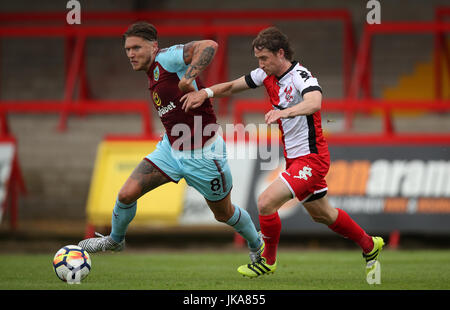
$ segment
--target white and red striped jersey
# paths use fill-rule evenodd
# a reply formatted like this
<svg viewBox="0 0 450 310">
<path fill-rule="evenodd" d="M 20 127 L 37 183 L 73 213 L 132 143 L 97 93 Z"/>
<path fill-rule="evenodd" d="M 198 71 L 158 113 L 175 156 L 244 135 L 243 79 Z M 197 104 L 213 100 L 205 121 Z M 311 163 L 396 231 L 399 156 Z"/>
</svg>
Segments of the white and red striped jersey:
<svg viewBox="0 0 450 310">
<path fill-rule="evenodd" d="M 305 67 L 301 66 L 298 62 L 294 61 L 291 66 L 282 76 L 278 77 L 273 75 L 269 76 L 260 68 L 255 69 L 245 76 L 248 87 L 255 88 L 264 85 L 270 98 L 270 101 L 274 109 L 285 109 L 301 103 L 303 100 L 303 95 L 308 92 L 317 90 L 323 92 L 317 80 Z M 322 154 L 328 154 L 328 147 L 322 133 L 320 110 L 311 115 L 298 116 L 291 118 L 283 118 L 278 121 L 279 127 L 282 133 L 282 137 L 284 145 L 284 154 L 286 158 L 295 158 L 313 153 Z"/>
</svg>

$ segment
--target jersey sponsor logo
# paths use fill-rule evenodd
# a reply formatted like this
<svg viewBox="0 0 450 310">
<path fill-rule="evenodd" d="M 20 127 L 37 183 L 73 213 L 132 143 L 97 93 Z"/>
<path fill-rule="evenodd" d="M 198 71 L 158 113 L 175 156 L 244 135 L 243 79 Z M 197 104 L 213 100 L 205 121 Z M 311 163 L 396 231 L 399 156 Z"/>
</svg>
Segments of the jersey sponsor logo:
<svg viewBox="0 0 450 310">
<path fill-rule="evenodd" d="M 172 110 L 176 108 L 176 105 L 171 101 L 169 104 L 169 105 L 162 107 L 158 108 L 158 113 L 159 117 L 161 117 Z"/>
<path fill-rule="evenodd" d="M 153 72 L 153 76 L 155 81 L 158 81 L 159 79 L 160 74 L 159 67 L 160 66 L 156 65 L 154 70 Z"/>
<path fill-rule="evenodd" d="M 161 100 L 158 94 L 156 93 L 158 92 L 153 92 L 152 96 L 153 98 L 154 103 L 158 106 L 162 105 L 161 104 Z"/>
<path fill-rule="evenodd" d="M 312 176 L 312 168 L 311 168 L 308 166 L 304 166 L 302 170 L 299 170 L 298 175 L 293 177 L 295 178 L 304 179 L 304 180 L 308 180 L 309 179 L 307 178 Z"/>
</svg>

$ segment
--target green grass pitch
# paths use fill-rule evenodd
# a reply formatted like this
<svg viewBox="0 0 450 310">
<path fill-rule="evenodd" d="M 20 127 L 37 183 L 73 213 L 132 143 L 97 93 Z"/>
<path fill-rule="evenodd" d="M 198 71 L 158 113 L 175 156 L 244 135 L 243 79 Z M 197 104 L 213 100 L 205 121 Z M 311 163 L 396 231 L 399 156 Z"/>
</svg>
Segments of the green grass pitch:
<svg viewBox="0 0 450 310">
<path fill-rule="evenodd" d="M 88 277 L 79 285 L 69 285 L 57 279 L 52 266 L 53 253 L 45 254 L 0 254 L 0 290 L 187 290 L 404 290 L 450 290 L 450 250 L 384 250 L 381 255 L 381 284 L 366 284 L 364 265 L 360 252 L 356 250 L 316 250 L 295 251 L 280 249 L 278 259 L 278 268 L 275 274 L 252 279 L 241 277 L 236 270 L 238 266 L 248 261 L 247 253 L 243 251 L 217 252 L 203 250 L 196 253 L 194 251 L 142 252 L 100 253 L 91 255 L 92 269 Z"/>
</svg>

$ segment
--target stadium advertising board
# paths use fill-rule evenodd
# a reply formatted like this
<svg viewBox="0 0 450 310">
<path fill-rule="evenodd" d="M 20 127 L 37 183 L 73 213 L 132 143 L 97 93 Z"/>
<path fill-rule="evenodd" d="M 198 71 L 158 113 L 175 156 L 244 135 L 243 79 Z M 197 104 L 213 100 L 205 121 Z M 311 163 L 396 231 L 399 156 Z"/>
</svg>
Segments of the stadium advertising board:
<svg viewBox="0 0 450 310">
<path fill-rule="evenodd" d="M 87 203 L 87 213 L 88 223 L 95 226 L 106 226 L 110 225 L 112 212 L 116 199 L 120 189 L 133 170 L 145 156 L 156 148 L 157 141 L 103 141 L 99 146 Z M 132 225 L 140 225 L 150 223 L 156 223 L 164 225 L 171 224 L 176 224 L 182 211 L 182 206 L 185 188 L 185 183 L 182 179 L 179 184 L 169 183 L 162 187 L 155 189 L 151 195 L 144 195 L 139 201 L 139 206 L 134 220 Z"/>
<path fill-rule="evenodd" d="M 450 231 L 450 149 L 445 146 L 330 146 L 331 160 L 331 167 L 327 177 L 329 200 L 334 207 L 345 209 L 367 232 L 389 232 L 393 231 L 441 233 Z M 120 187 L 141 159 L 155 148 L 156 142 L 106 141 L 100 146 L 88 204 L 88 219 L 93 224 L 109 225 L 112 207 Z M 140 199 L 138 211 L 134 225 L 158 222 L 174 225 L 223 225 L 215 220 L 204 199 L 196 190 L 188 186 L 183 180 L 177 184 L 169 183 Z M 261 169 L 264 162 L 259 155 L 258 144 L 248 142 L 227 142 L 228 160 L 233 177 L 232 201 L 241 207 L 246 208 L 258 227 L 256 200 L 258 196 L 279 174 L 284 168 L 285 164 L 281 148 L 279 152 L 279 160 L 272 170 Z M 297 232 L 328 233 L 329 229 L 323 225 L 313 222 L 297 199 L 292 199 L 279 210 L 284 232 Z"/>
<path fill-rule="evenodd" d="M 395 230 L 410 232 L 450 232 L 450 149 L 444 146 L 331 146 L 331 167 L 326 178 L 330 203 L 335 207 L 345 209 L 362 226 L 368 231 L 381 232 L 389 232 Z M 288 203 L 280 209 L 280 213 L 285 231 L 295 231 L 326 232 L 327 228 L 312 222 L 308 215 L 299 202 L 294 200 Z M 252 190 L 255 202 L 257 196 L 277 175 L 270 176 L 266 173 L 255 171 L 255 177 L 258 181 Z M 256 216 L 256 206 L 250 199 L 248 207 L 254 217 Z M 279 168 L 280 172 L 283 164 Z"/>
</svg>

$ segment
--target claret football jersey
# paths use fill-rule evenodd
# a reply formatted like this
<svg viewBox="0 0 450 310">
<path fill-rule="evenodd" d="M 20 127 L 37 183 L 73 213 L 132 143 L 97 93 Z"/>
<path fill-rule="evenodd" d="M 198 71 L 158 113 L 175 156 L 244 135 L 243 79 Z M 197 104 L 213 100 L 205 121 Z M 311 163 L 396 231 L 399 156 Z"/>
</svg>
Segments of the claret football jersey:
<svg viewBox="0 0 450 310">
<path fill-rule="evenodd" d="M 168 48 L 161 49 L 158 51 L 154 61 L 147 73 L 149 81 L 149 88 L 153 103 L 165 129 L 170 143 L 174 146 L 174 142 L 180 139 L 184 140 L 180 146 L 177 142 L 180 150 L 192 149 L 202 147 L 207 140 L 214 136 L 218 128 L 216 117 L 210 100 L 208 99 L 199 107 L 191 110 L 186 113 L 182 108 L 182 104 L 179 99 L 184 95 L 178 87 L 178 83 L 185 73 L 188 67 L 183 58 L 183 45 L 175 45 Z M 192 83 L 196 90 L 204 88 L 198 78 Z"/>
<path fill-rule="evenodd" d="M 279 77 L 272 75 L 268 76 L 262 69 L 257 68 L 244 77 L 249 87 L 254 88 L 264 85 L 266 89 L 272 105 L 274 109 L 285 109 L 301 103 L 305 94 L 311 91 L 322 91 L 317 79 L 311 75 L 310 71 L 294 60 L 291 66 L 283 75 Z M 291 118 L 284 118 L 277 121 L 281 132 L 284 146 L 284 154 L 286 158 L 295 158 L 313 153 L 324 154 L 328 154 L 328 147 L 322 133 L 320 110 L 311 115 L 299 116 Z"/>
</svg>

